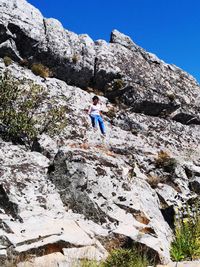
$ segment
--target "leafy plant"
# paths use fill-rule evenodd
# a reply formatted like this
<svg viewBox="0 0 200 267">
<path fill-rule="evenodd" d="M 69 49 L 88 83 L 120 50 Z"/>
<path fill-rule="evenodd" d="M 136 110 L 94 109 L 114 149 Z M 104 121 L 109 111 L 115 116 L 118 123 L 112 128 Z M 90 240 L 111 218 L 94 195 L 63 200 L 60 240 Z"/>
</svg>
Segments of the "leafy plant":
<svg viewBox="0 0 200 267">
<path fill-rule="evenodd" d="M 144 252 L 143 253 L 138 251 L 135 249 L 121 249 L 123 248 L 119 249 L 113 250 L 106 260 L 102 262 L 92 261 L 84 260 L 82 261 L 80 266 L 83 267 L 147 267 L 150 263 L 146 256 Z"/>
<path fill-rule="evenodd" d="M 65 114 L 67 110 L 65 106 L 60 107 L 56 105 L 50 108 L 48 108 L 46 113 L 41 115 L 37 114 L 40 106 L 46 98 L 47 94 L 42 86 L 38 85 L 26 80 L 18 80 L 14 78 L 6 71 L 0 78 L 0 134 L 3 139 L 7 141 L 11 141 L 15 143 L 19 143 L 24 144 L 30 146 L 33 141 L 37 136 L 39 134 L 43 132 L 49 132 L 53 135 L 61 131 L 66 125 L 66 119 Z"/>
<path fill-rule="evenodd" d="M 109 267 L 113 266 L 118 267 L 147 267 L 149 264 L 149 262 L 146 255 L 144 253 L 140 253 L 135 249 L 117 249 L 119 250 L 114 250 L 108 257 L 106 261 L 104 262 L 103 267 Z"/>
<path fill-rule="evenodd" d="M 103 267 L 103 263 L 98 262 L 93 260 L 92 261 L 90 260 L 83 260 L 79 263 L 81 264 L 75 265 L 72 267 L 79 267 L 77 266 L 86 267 Z"/>
<path fill-rule="evenodd" d="M 200 215 L 198 209 L 193 207 L 193 212 L 188 206 L 186 210 L 182 213 L 187 213 L 187 215 L 183 217 L 183 215 L 179 214 L 177 221 L 176 219 L 175 238 L 171 245 L 171 251 L 170 251 L 172 259 L 176 261 L 187 260 L 192 260 L 198 258 L 200 258 Z"/>
<path fill-rule="evenodd" d="M 57 134 L 63 130 L 67 125 L 67 121 L 65 115 L 68 111 L 68 110 L 67 106 L 64 106 L 56 107 L 56 104 L 55 106 L 51 108 L 48 112 L 48 116 L 45 116 L 45 120 L 43 122 L 44 127 L 43 128 L 40 132 L 40 133 L 45 132 L 49 134 L 51 136 L 53 136 Z"/>
<path fill-rule="evenodd" d="M 34 109 L 36 109 L 41 97 L 42 97 L 41 87 L 33 84 L 29 84 L 30 89 L 27 93 L 25 88 L 22 89 L 24 81 L 19 81 L 12 78 L 7 71 L 5 74 L 0 77 L 0 113 L 1 131 L 2 129 L 1 136 L 6 140 L 10 140 L 17 143 L 21 140 L 25 138 L 29 140 L 33 138 L 37 135 L 37 131 L 34 126 L 35 122 L 33 118 L 33 113 Z"/>
</svg>

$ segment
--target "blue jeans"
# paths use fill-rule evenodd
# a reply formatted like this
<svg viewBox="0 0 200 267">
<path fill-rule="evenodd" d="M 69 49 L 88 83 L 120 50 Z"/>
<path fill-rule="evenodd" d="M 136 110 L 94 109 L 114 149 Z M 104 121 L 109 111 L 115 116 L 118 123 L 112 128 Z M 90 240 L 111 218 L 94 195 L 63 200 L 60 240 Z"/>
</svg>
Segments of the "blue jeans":
<svg viewBox="0 0 200 267">
<path fill-rule="evenodd" d="M 97 126 L 98 123 L 102 134 L 105 134 L 105 128 L 103 120 L 101 116 L 99 115 L 90 115 L 91 120 L 92 124 L 92 125 L 95 129 Z"/>
</svg>

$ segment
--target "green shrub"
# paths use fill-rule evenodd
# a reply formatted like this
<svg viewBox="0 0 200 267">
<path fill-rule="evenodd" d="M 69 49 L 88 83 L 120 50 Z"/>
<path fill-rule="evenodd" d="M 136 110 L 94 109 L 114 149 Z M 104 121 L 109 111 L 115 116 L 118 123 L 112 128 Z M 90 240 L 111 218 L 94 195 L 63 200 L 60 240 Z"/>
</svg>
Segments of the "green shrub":
<svg viewBox="0 0 200 267">
<path fill-rule="evenodd" d="M 9 57 L 7 56 L 6 55 L 3 59 L 5 66 L 8 66 L 12 64 L 12 59 Z"/>
<path fill-rule="evenodd" d="M 83 267 L 147 267 L 150 263 L 147 258 L 147 257 L 143 251 L 143 253 L 138 251 L 135 249 L 116 249 L 118 250 L 113 250 L 106 260 L 102 262 L 92 261 L 84 260 L 82 261 L 80 266 Z"/>
<path fill-rule="evenodd" d="M 103 267 L 103 263 L 102 263 L 95 261 L 87 260 L 83 260 L 79 263 L 81 264 L 75 265 L 72 267 L 79 267 L 77 266 L 81 267 L 79 266 L 84 267 Z"/>
<path fill-rule="evenodd" d="M 40 63 L 34 63 L 31 67 L 31 69 L 34 74 L 43 78 L 46 78 L 50 76 L 50 72 L 49 68 Z"/>
<path fill-rule="evenodd" d="M 140 253 L 134 249 L 117 249 L 119 250 L 115 250 L 108 256 L 107 260 L 103 263 L 103 267 L 143 267 L 147 267 L 149 264 L 148 260 L 144 253 Z"/>
<path fill-rule="evenodd" d="M 49 108 L 45 114 L 38 114 L 38 109 L 43 102 L 47 98 L 47 94 L 42 86 L 38 85 L 26 80 L 18 80 L 14 78 L 6 71 L 0 78 L 0 134 L 3 139 L 7 141 L 11 141 L 15 143 L 21 143 L 30 146 L 33 141 L 37 136 L 43 132 L 51 133 L 51 135 L 55 135 L 61 131 L 66 127 L 66 119 L 65 115 L 68 109 L 64 106 L 58 107 L 60 106 L 55 105 Z"/>
<path fill-rule="evenodd" d="M 123 80 L 121 79 L 117 79 L 114 81 L 113 88 L 114 90 L 118 90 L 122 88 L 123 88 L 124 84 Z"/>
<path fill-rule="evenodd" d="M 199 258 L 200 258 L 200 215 L 198 209 L 193 207 L 193 211 L 187 207 L 187 211 L 183 211 L 181 212 L 183 213 L 178 215 L 178 219 L 176 219 L 175 238 L 171 245 L 171 249 L 170 251 L 172 260 L 178 261 L 185 260 L 193 260 Z M 187 215 L 182 216 L 184 215 L 183 214 L 187 213 Z"/>
<path fill-rule="evenodd" d="M 48 114 L 45 118 L 43 122 L 43 129 L 41 129 L 40 133 L 45 132 L 49 134 L 50 136 L 54 136 L 60 133 L 67 125 L 67 121 L 65 116 L 68 111 L 68 110 L 67 106 L 64 106 L 56 107 L 56 104 L 54 108 L 53 106 L 48 112 Z"/>
<path fill-rule="evenodd" d="M 12 141 L 17 144 L 20 140 L 25 139 L 29 142 L 32 139 L 38 134 L 38 132 L 35 126 L 36 122 L 33 117 L 34 112 L 45 95 L 43 91 L 41 86 L 30 83 L 25 85 L 24 81 L 20 81 L 11 77 L 7 71 L 0 78 L 0 120 L 1 124 L 4 129 L 1 133 L 1 135 L 4 139 L 8 141 Z"/>
</svg>

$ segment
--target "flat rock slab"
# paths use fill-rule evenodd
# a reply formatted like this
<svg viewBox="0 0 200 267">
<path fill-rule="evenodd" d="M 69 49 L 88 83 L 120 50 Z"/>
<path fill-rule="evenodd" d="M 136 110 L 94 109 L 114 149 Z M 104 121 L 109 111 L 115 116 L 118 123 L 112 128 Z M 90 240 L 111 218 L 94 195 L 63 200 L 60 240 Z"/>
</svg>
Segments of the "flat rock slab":
<svg viewBox="0 0 200 267">
<path fill-rule="evenodd" d="M 105 257 L 109 255 L 105 253 L 105 250 L 102 246 L 102 251 L 99 251 L 101 250 L 94 247 L 96 246 L 84 246 L 86 247 L 76 248 L 64 248 L 63 251 L 64 255 L 69 259 L 83 259 L 94 260 L 98 261 L 102 259 L 103 258 L 107 258 Z"/>
<path fill-rule="evenodd" d="M 29 261 L 21 262 L 17 264 L 17 267 L 54 267 L 71 267 L 73 263 L 68 260 L 63 254 L 58 252 L 59 253 L 55 253 L 47 255 L 33 259 Z"/>
<path fill-rule="evenodd" d="M 200 267 L 200 261 L 186 261 L 188 262 L 184 261 L 186 262 L 175 262 L 177 263 L 173 262 L 166 265 L 157 265 L 157 267 Z"/>
</svg>

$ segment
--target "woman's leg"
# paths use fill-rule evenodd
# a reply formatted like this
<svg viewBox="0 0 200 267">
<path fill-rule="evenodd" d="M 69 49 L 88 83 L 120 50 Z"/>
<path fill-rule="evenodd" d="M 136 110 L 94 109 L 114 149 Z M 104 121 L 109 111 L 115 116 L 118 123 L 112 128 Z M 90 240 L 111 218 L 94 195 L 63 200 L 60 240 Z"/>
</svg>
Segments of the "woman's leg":
<svg viewBox="0 0 200 267">
<path fill-rule="evenodd" d="M 93 127 L 96 128 L 97 128 L 97 117 L 92 115 L 90 115 L 91 120 L 92 124 Z"/>
<path fill-rule="evenodd" d="M 105 135 L 106 131 L 105 133 L 105 128 L 103 120 L 101 116 L 98 116 L 98 121 L 100 129 L 102 134 Z"/>
</svg>

